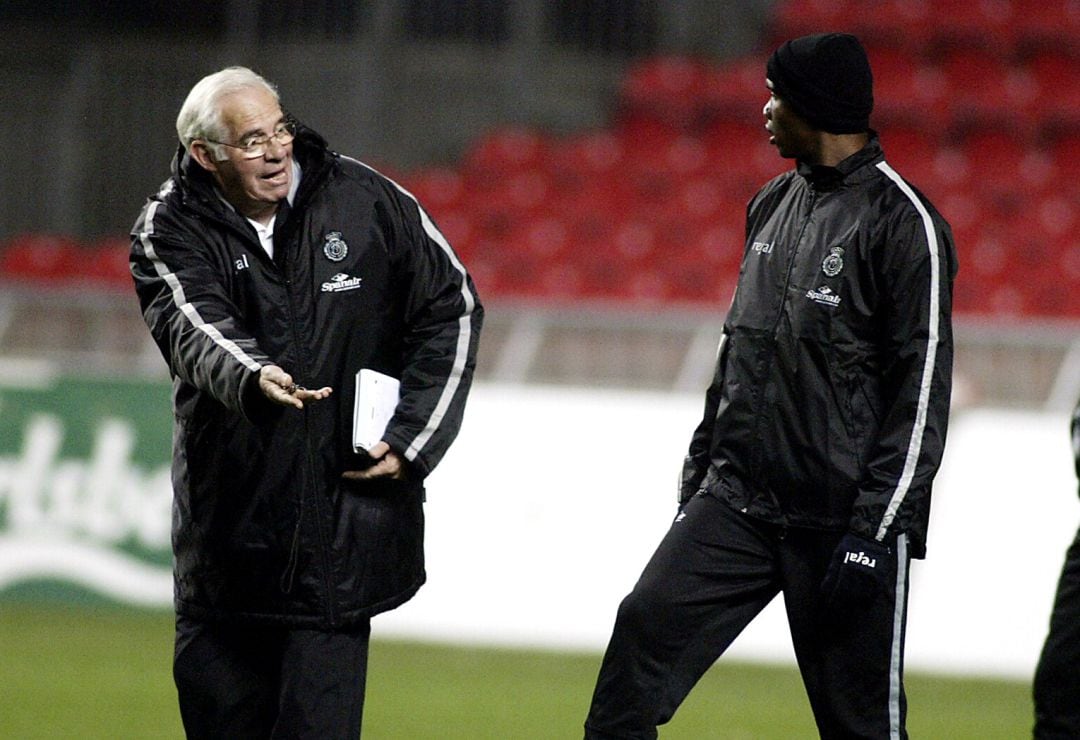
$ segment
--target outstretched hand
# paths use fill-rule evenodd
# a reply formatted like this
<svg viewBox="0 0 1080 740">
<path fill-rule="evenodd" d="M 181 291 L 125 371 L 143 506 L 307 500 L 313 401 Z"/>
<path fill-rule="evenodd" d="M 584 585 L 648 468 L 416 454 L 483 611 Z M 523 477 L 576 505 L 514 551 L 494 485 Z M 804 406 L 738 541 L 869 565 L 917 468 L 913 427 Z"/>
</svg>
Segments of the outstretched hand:
<svg viewBox="0 0 1080 740">
<path fill-rule="evenodd" d="M 325 399 L 333 392 L 331 386 L 313 390 L 296 385 L 291 376 L 277 365 L 267 365 L 262 367 L 259 378 L 259 388 L 267 399 L 274 403 L 299 409 L 304 408 L 304 402 Z"/>
<path fill-rule="evenodd" d="M 380 441 L 371 447 L 367 454 L 376 462 L 364 470 L 346 471 L 341 475 L 345 480 L 367 480 L 378 478 L 403 479 L 407 477 L 407 467 L 399 455 L 391 449 L 385 441 Z"/>
</svg>

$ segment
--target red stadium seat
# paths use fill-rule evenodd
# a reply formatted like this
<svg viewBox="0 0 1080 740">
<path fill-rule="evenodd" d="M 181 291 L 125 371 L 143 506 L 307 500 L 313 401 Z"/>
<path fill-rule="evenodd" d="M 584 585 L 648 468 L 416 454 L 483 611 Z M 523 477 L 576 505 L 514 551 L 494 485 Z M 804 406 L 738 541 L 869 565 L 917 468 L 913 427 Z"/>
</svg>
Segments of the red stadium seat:
<svg viewBox="0 0 1080 740">
<path fill-rule="evenodd" d="M 684 178 L 704 173 L 709 165 L 709 150 L 705 142 L 696 136 L 690 135 L 682 135 L 673 140 L 660 152 L 661 158 L 658 165 L 678 178 Z"/>
<path fill-rule="evenodd" d="M 683 220 L 692 224 L 707 223 L 721 217 L 729 204 L 734 201 L 722 181 L 708 176 L 685 179 L 680 185 L 677 195 L 670 204 L 670 218 Z"/>
<path fill-rule="evenodd" d="M 506 127 L 491 131 L 480 137 L 466 153 L 464 159 L 464 165 L 467 170 L 519 171 L 539 166 L 546 156 L 548 141 L 537 131 L 523 127 Z"/>
<path fill-rule="evenodd" d="M 401 184 L 414 195 L 431 214 L 439 214 L 460 207 L 465 188 L 462 175 L 454 169 L 443 167 L 432 167 L 412 173 L 403 179 Z"/>
<path fill-rule="evenodd" d="M 880 44 L 899 45 L 906 49 L 911 57 L 918 57 L 929 43 L 931 31 L 935 21 L 934 17 L 935 5 L 927 0 L 864 0 L 848 4 L 845 24 L 869 47 Z"/>
<path fill-rule="evenodd" d="M 1008 131 L 988 128 L 973 131 L 963 138 L 961 144 L 962 150 L 969 162 L 978 163 L 972 186 L 974 194 L 990 202 L 1000 203 L 1018 199 L 1026 199 L 1043 193 L 1051 187 L 1053 168 L 1050 156 L 1044 149 L 1035 147 L 1026 140 Z"/>
<path fill-rule="evenodd" d="M 766 67 L 764 61 L 757 55 L 719 65 L 708 71 L 703 82 L 704 122 L 716 120 L 729 121 L 745 124 L 761 120 L 763 107 L 768 98 L 766 83 Z"/>
<path fill-rule="evenodd" d="M 538 132 L 522 127 L 506 127 L 489 132 L 480 138 L 465 154 L 460 171 L 464 178 L 464 187 L 473 193 L 466 193 L 466 198 L 472 198 L 474 193 L 498 193 L 514 175 L 543 167 L 548 155 L 548 140 Z"/>
<path fill-rule="evenodd" d="M 1080 128 L 1080 52 L 1080 40 L 1072 51 L 1059 48 L 1039 48 L 1027 56 L 1024 66 L 1032 81 L 1036 96 L 1035 105 L 1039 118 L 1049 127 Z"/>
<path fill-rule="evenodd" d="M 1013 0 L 1015 10 L 1014 19 L 1016 27 L 1015 31 L 1018 44 L 1045 48 L 1049 50 L 1068 50 L 1075 54 L 1080 52 L 1080 4 L 1073 0 Z"/>
<path fill-rule="evenodd" d="M 1032 75 L 1022 68 L 1011 66 L 999 55 L 976 46 L 964 46 L 950 49 L 940 60 L 940 68 L 945 80 L 952 123 L 962 125 L 1006 125 L 1015 130 L 1023 128 L 1028 121 L 1031 108 L 1038 98 L 1038 86 Z"/>
<path fill-rule="evenodd" d="M 848 27 L 860 3 L 855 0 L 787 0 L 777 4 L 773 12 L 770 24 L 774 39 L 780 41 L 808 34 L 831 30 L 842 30 Z"/>
<path fill-rule="evenodd" d="M 1006 319 L 1015 319 L 1027 316 L 1031 316 L 1033 312 L 1031 302 L 1022 285 L 1015 283 L 1008 283 L 992 287 L 986 294 L 983 300 L 978 303 L 975 309 L 978 313 L 988 314 L 991 318 Z"/>
<path fill-rule="evenodd" d="M 1080 292 L 1077 288 L 1080 283 L 1080 239 L 1071 234 L 1051 248 L 1045 263 L 1039 267 L 1033 280 L 1026 281 L 1029 286 L 1029 301 L 1033 312 L 1045 317 L 1080 319 Z"/>
<path fill-rule="evenodd" d="M 474 217 L 465 206 L 460 209 L 452 209 L 431 216 L 437 227 L 454 249 L 458 253 L 464 258 L 472 253 L 479 236 L 478 229 Z"/>
<path fill-rule="evenodd" d="M 712 305 L 730 301 L 741 261 L 746 202 L 766 180 L 794 166 L 769 145 L 762 110 L 767 98 L 761 54 L 715 65 L 699 58 L 662 56 L 635 63 L 623 77 L 615 119 L 607 128 L 558 139 L 519 126 L 492 130 L 467 151 L 460 168 L 425 170 L 406 180 L 468 262 L 484 294 L 558 300 L 604 300 L 639 303 L 690 301 Z M 775 41 L 824 30 L 851 30 L 865 41 L 874 71 L 876 104 L 871 123 L 879 130 L 888 161 L 939 207 L 952 225 L 965 278 L 956 285 L 955 310 L 997 317 L 1080 316 L 1080 248 L 1073 235 L 1080 232 L 1080 187 L 1072 172 L 1080 158 L 1080 50 L 1074 29 L 1080 4 L 1073 0 L 792 0 L 777 4 L 770 31 Z"/>
<path fill-rule="evenodd" d="M 933 183 L 937 182 L 938 170 L 935 166 L 935 158 L 939 149 L 937 137 L 920 127 L 906 126 L 893 126 L 880 131 L 880 139 L 887 162 L 895 168 L 900 174 L 920 188 L 928 191 L 932 190 Z"/>
<path fill-rule="evenodd" d="M 479 232 L 490 237 L 497 237 L 520 223 L 548 211 L 553 200 L 553 187 L 550 176 L 545 170 L 524 170 L 506 176 L 497 186 L 487 189 L 482 187 L 466 189 L 461 208 L 468 210 L 474 219 Z"/>
<path fill-rule="evenodd" d="M 667 292 L 677 300 L 726 305 L 730 299 L 737 277 L 742 244 L 741 229 L 723 226 L 702 230 L 696 240 L 672 248 L 666 260 L 657 269 L 669 287 Z"/>
<path fill-rule="evenodd" d="M 1075 122 L 1075 128 L 1054 138 L 1047 147 L 1052 173 L 1051 177 L 1054 191 L 1070 198 L 1075 202 L 1080 202 L 1080 181 L 1075 175 L 1077 163 L 1080 162 L 1080 115 Z"/>
<path fill-rule="evenodd" d="M 552 144 L 546 165 L 551 177 L 553 199 L 575 201 L 585 189 L 597 181 L 608 181 L 621 171 L 626 159 L 626 146 L 623 140 L 611 131 L 601 131 L 582 134 Z"/>
<path fill-rule="evenodd" d="M 934 43 L 949 46 L 961 44 L 973 44 L 982 48 L 1006 53 L 1014 46 L 1016 25 L 1014 5 L 1010 0 L 934 0 L 929 17 L 930 23 L 925 30 L 928 40 Z"/>
<path fill-rule="evenodd" d="M 129 259 L 131 244 L 130 238 L 123 236 L 109 236 L 100 239 L 94 243 L 83 248 L 85 255 L 82 273 L 83 277 L 105 287 L 120 290 L 130 290 L 132 286 Z"/>
<path fill-rule="evenodd" d="M 1042 236 L 1053 243 L 1059 243 L 1080 228 L 1080 206 L 1074 198 L 1061 195 L 1054 195 L 1040 200 L 1035 210 L 1036 214 L 1036 223 Z"/>
<path fill-rule="evenodd" d="M 0 252 L 0 276 L 16 280 L 28 280 L 58 284 L 77 279 L 84 268 L 83 246 L 73 238 L 61 235 L 28 233 L 11 238 Z"/>
<path fill-rule="evenodd" d="M 888 45 L 877 45 L 868 48 L 874 79 L 875 102 L 872 123 L 880 128 L 892 126 L 922 127 L 929 124 L 937 126 L 949 115 L 949 103 L 947 81 L 941 70 L 916 55 L 908 47 Z"/>
<path fill-rule="evenodd" d="M 620 100 L 623 107 L 630 115 L 645 115 L 679 127 L 686 126 L 699 118 L 705 106 L 707 85 L 710 65 L 702 59 L 678 56 L 662 56 L 646 59 L 631 68 L 624 78 L 620 93 Z"/>
<path fill-rule="evenodd" d="M 565 221 L 555 216 L 543 216 L 523 223 L 521 229 L 515 234 L 516 238 L 514 243 L 508 246 L 514 247 L 524 253 L 545 261 L 554 261 L 564 259 L 571 245 L 569 228 Z"/>
<path fill-rule="evenodd" d="M 1058 273 L 1053 282 L 1065 285 L 1069 291 L 1068 298 L 1065 309 L 1068 315 L 1074 317 L 1080 317 L 1080 290 L 1076 290 L 1080 282 L 1080 236 L 1072 234 L 1059 245 L 1057 258 L 1050 268 Z"/>
<path fill-rule="evenodd" d="M 715 160 L 715 164 L 730 163 L 732 154 L 740 152 L 756 143 L 767 142 L 769 136 L 764 129 L 765 119 L 762 111 L 766 97 L 761 95 L 761 103 L 754 117 L 746 120 L 717 119 L 708 123 L 702 130 L 702 138 L 709 150 L 709 156 Z"/>
</svg>

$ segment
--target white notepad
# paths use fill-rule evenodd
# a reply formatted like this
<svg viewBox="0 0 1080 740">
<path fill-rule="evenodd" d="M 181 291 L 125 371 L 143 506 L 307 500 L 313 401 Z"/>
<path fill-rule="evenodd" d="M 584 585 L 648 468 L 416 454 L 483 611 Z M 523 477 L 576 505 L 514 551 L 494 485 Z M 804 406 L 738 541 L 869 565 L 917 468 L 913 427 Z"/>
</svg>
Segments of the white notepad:
<svg viewBox="0 0 1080 740">
<path fill-rule="evenodd" d="M 362 369 L 356 374 L 353 428 L 353 447 L 355 452 L 366 451 L 380 441 L 399 401 L 400 382 L 395 378 L 370 369 Z"/>
</svg>

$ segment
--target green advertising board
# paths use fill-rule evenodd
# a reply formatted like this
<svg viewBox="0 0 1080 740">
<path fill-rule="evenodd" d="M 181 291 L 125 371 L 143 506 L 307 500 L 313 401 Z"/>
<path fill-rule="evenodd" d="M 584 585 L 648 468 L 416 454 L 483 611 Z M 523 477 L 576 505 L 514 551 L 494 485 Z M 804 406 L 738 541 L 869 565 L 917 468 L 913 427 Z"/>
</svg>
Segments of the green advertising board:
<svg viewBox="0 0 1080 740">
<path fill-rule="evenodd" d="M 165 381 L 91 380 L 64 377 L 26 380 L 17 387 L 0 384 L 0 599 L 27 598 L 101 599 L 149 607 L 168 607 L 172 598 L 170 535 L 171 487 L 170 477 L 171 429 L 170 385 Z"/>
</svg>

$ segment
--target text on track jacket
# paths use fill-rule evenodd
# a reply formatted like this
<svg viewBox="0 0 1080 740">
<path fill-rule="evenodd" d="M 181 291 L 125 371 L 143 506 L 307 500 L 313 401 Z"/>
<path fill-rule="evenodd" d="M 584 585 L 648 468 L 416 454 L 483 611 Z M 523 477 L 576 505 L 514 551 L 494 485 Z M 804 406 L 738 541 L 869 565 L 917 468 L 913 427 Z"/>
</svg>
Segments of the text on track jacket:
<svg viewBox="0 0 1080 740">
<path fill-rule="evenodd" d="M 424 582 L 422 479 L 435 467 L 458 432 L 473 372 L 483 312 L 471 280 L 449 245 L 416 201 L 391 181 L 358 162 L 330 152 L 315 133 L 301 126 L 293 150 L 303 175 L 291 208 L 277 214 L 274 260 L 262 249 L 254 228 L 222 199 L 208 174 L 180 150 L 173 164 L 173 176 L 146 205 L 132 231 L 132 270 L 144 317 L 174 379 L 173 536 L 176 610 L 195 618 L 258 621 L 333 629 L 405 602 Z M 351 445 L 355 373 L 367 367 L 401 379 L 401 400 L 383 438 L 410 463 L 411 481 L 347 482 L 340 473 L 358 467 Z M 258 389 L 258 370 L 267 363 L 281 365 L 300 386 L 334 388 L 329 399 L 307 403 L 303 411 L 269 405 Z"/>
</svg>

